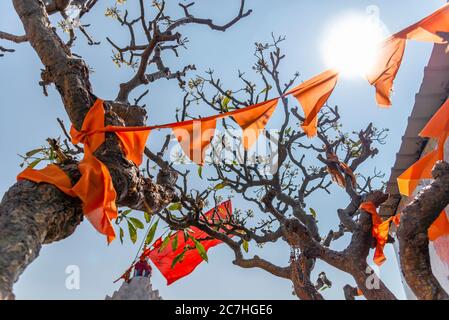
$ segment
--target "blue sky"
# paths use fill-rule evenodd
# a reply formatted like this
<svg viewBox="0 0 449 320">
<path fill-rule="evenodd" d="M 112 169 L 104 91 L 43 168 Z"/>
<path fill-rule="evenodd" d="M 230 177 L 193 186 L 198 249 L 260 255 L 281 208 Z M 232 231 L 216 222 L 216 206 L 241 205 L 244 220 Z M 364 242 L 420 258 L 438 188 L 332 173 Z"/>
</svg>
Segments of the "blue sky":
<svg viewBox="0 0 449 320">
<path fill-rule="evenodd" d="M 166 63 L 174 68 L 195 63 L 199 74 L 212 67 L 228 87 L 234 88 L 238 70 L 246 71 L 251 78 L 251 66 L 254 62 L 253 51 L 254 42 L 268 42 L 272 33 L 288 37 L 282 47 L 287 56 L 280 69 L 283 80 L 287 81 L 294 72 L 299 71 L 303 81 L 324 70 L 324 61 L 319 52 L 327 22 L 349 11 L 365 11 L 368 6 L 376 6 L 382 20 L 390 31 L 394 32 L 418 20 L 443 5 L 444 0 L 408 0 L 406 6 L 403 0 L 366 1 L 360 0 L 331 1 L 327 0 L 302 1 L 288 0 L 277 1 L 261 0 L 248 0 L 248 6 L 254 10 L 253 14 L 225 33 L 215 32 L 201 26 L 190 26 L 183 28 L 183 34 L 189 38 L 188 50 L 181 51 L 181 58 L 169 56 Z M 118 240 L 108 247 L 103 237 L 95 232 L 88 222 L 84 222 L 69 239 L 43 247 L 38 259 L 24 272 L 14 289 L 18 299 L 101 299 L 119 287 L 111 282 L 125 270 L 136 253 L 137 247 L 128 241 L 122 246 Z M 55 117 L 67 120 L 59 95 L 52 87 L 47 98 L 39 85 L 41 64 L 29 44 L 13 45 L 2 43 L 18 50 L 0 59 L 0 148 L 3 152 L 0 170 L 0 194 L 4 193 L 15 181 L 15 177 L 20 170 L 18 153 L 22 154 L 43 144 L 47 137 L 58 137 L 61 133 Z M 372 120 L 376 126 L 390 129 L 388 143 L 381 147 L 379 156 L 364 166 L 363 170 L 371 171 L 374 166 L 388 174 L 400 144 L 402 136 L 432 48 L 430 44 L 410 42 L 396 83 L 392 109 L 384 110 L 376 107 L 373 89 L 362 79 L 341 79 L 329 103 L 339 105 L 345 130 L 360 130 Z M 204 263 L 191 275 L 168 287 L 158 270 L 154 272 L 153 284 L 165 299 L 245 298 L 262 299 L 292 299 L 290 283 L 259 270 L 240 269 L 232 264 L 233 253 L 224 245 L 210 250 L 208 264 Z M 103 45 L 95 47 L 87 46 L 81 35 L 73 52 L 82 55 L 94 72 L 91 77 L 95 95 L 112 100 L 118 92 L 118 84 L 129 79 L 132 71 L 125 68 L 117 69 L 110 59 L 111 49 L 105 39 L 108 35 L 121 44 L 127 43 L 127 34 L 116 22 L 104 16 L 105 8 L 115 1 L 101 1 L 82 23 L 93 23 L 92 33 Z M 149 116 L 149 125 L 173 121 L 174 110 L 181 105 L 182 97 L 176 81 L 162 80 L 150 86 L 150 93 L 145 99 Z M 321 194 L 313 197 L 310 204 L 318 213 L 322 232 L 338 225 L 334 217 L 337 209 L 346 205 L 348 197 L 336 187 L 332 197 Z M 193 12 L 199 16 L 213 17 L 217 23 L 225 22 L 237 12 L 239 1 L 203 1 L 197 1 Z M 403 297 L 397 263 L 390 245 L 387 249 L 388 260 L 381 270 L 381 277 L 399 297 Z M 326 298 L 339 299 L 343 297 L 341 287 L 347 283 L 353 283 L 351 277 L 319 262 L 316 271 L 325 270 L 335 286 L 323 293 Z M 18 34 L 24 32 L 10 1 L 0 1 L 0 30 Z M 281 265 L 288 264 L 289 250 L 284 244 L 275 244 L 258 253 Z M 68 265 L 80 266 L 81 280 L 79 290 L 66 290 L 65 285 L 65 270 Z M 148 146 L 152 148 L 161 144 L 159 136 L 150 137 Z M 182 13 L 174 1 L 169 1 L 174 16 Z M 128 0 L 131 11 L 137 1 Z M 236 202 L 233 207 L 245 207 L 243 203 Z M 275 127 L 278 121 L 274 120 L 268 126 Z M 346 243 L 336 243 L 338 248 Z M 257 251 L 251 247 L 251 255 Z"/>
</svg>

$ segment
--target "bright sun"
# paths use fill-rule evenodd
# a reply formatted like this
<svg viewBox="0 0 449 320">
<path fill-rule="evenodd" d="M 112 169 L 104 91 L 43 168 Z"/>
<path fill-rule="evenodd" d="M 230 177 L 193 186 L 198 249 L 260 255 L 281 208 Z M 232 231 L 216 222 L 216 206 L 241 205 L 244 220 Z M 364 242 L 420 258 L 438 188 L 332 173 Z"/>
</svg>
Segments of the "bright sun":
<svg viewBox="0 0 449 320">
<path fill-rule="evenodd" d="M 327 67 L 336 69 L 345 76 L 352 77 L 361 75 L 364 76 L 374 65 L 378 52 L 379 45 L 386 36 L 386 31 L 378 19 L 363 13 L 350 13 L 342 16 L 331 23 L 327 26 L 322 47 L 322 51 Z"/>
</svg>

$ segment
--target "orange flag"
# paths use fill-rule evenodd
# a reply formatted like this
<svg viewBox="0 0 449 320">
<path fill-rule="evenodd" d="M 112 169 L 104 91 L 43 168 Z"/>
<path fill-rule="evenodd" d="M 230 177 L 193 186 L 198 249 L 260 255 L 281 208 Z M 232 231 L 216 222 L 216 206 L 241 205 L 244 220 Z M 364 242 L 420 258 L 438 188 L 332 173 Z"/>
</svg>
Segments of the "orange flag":
<svg viewBox="0 0 449 320">
<path fill-rule="evenodd" d="M 449 135 L 449 98 L 426 125 L 420 134 L 421 137 L 437 139 L 438 142 L 437 149 L 424 156 L 402 174 L 397 180 L 400 193 L 407 196 L 411 196 L 416 188 L 420 180 L 425 179 L 432 179 L 431 171 L 438 160 L 444 160 L 444 145 L 446 140 Z"/>
<path fill-rule="evenodd" d="M 401 65 L 405 49 L 406 40 L 392 37 L 385 41 L 381 46 L 377 60 L 374 67 L 372 69 L 366 76 L 370 84 L 376 87 L 376 100 L 379 106 L 383 107 L 387 107 L 391 106 L 391 102 L 390 97 L 394 80 Z"/>
<path fill-rule="evenodd" d="M 275 99 L 260 103 L 248 108 L 242 109 L 242 111 L 233 113 L 232 117 L 239 125 L 243 131 L 243 145 L 245 150 L 249 150 L 254 144 L 257 140 L 261 132 L 265 127 L 274 112 L 276 108 L 278 103 L 278 99 Z"/>
<path fill-rule="evenodd" d="M 407 39 L 436 43 L 448 43 L 439 33 L 449 32 L 449 3 L 417 23 L 397 33 L 388 39 L 382 44 L 378 58 L 374 68 L 367 74 L 367 78 L 371 85 L 376 86 L 376 99 L 379 106 L 383 107 L 387 107 L 391 106 L 391 101 L 390 97 L 394 80 L 401 65 L 405 49 Z"/>
<path fill-rule="evenodd" d="M 378 214 L 376 206 L 371 202 L 365 202 L 361 204 L 360 209 L 368 213 L 372 216 L 372 235 L 376 240 L 376 247 L 373 260 L 378 266 L 382 265 L 385 262 L 386 258 L 384 254 L 384 248 L 387 242 L 389 233 L 390 223 L 392 222 L 399 226 L 400 219 L 400 215 L 398 215 L 391 217 L 387 220 L 383 222 Z"/>
<path fill-rule="evenodd" d="M 151 130 L 135 131 L 117 131 L 118 127 L 108 127 L 113 130 L 121 141 L 122 148 L 127 158 L 132 161 L 139 167 L 143 160 L 143 155 L 147 140 Z"/>
<path fill-rule="evenodd" d="M 17 180 L 28 180 L 33 181 L 37 183 L 47 183 L 52 184 L 58 187 L 64 193 L 73 197 L 76 197 L 76 195 L 72 190 L 72 184 L 70 179 L 57 165 L 51 164 L 46 167 L 40 170 L 35 170 L 31 168 L 27 168 L 18 175 Z"/>
<path fill-rule="evenodd" d="M 199 165 L 204 165 L 206 147 L 208 147 L 214 135 L 216 124 L 216 119 L 214 118 L 208 119 L 206 118 L 201 120 L 193 120 L 182 122 L 173 127 L 173 133 L 180 144 L 184 152 L 191 160 Z"/>
<path fill-rule="evenodd" d="M 411 196 L 421 180 L 426 179 L 433 179 L 432 174 L 432 170 L 438 160 L 444 160 L 444 147 L 446 140 L 449 135 L 449 101 L 448 99 L 426 125 L 419 135 L 422 137 L 437 139 L 437 148 L 424 156 L 403 173 L 397 180 L 400 193 L 407 196 Z M 449 235 L 449 221 L 444 210 L 434 222 L 428 230 L 429 240 L 434 241 L 442 236 Z"/>
<path fill-rule="evenodd" d="M 447 43 L 447 40 L 440 34 L 449 32 L 449 4 L 447 4 L 442 7 L 427 17 L 415 24 L 396 34 L 395 37 L 405 39 L 410 39 L 418 41 L 430 42 L 435 43 Z"/>
<path fill-rule="evenodd" d="M 428 230 L 428 236 L 430 241 L 434 241 L 443 236 L 449 235 L 449 221 L 446 213 L 444 209 L 440 214 L 439 216 L 433 223 Z"/>
<path fill-rule="evenodd" d="M 435 150 L 424 156 L 408 169 L 397 178 L 398 187 L 401 194 L 408 196 L 411 196 L 421 180 L 424 179 L 432 179 L 432 170 L 435 164 L 438 160 L 438 152 L 439 151 Z"/>
<path fill-rule="evenodd" d="M 338 72 L 334 70 L 328 70 L 316 76 L 301 84 L 287 93 L 287 95 L 291 94 L 296 98 L 303 108 L 305 115 L 305 119 L 302 127 L 309 138 L 315 136 L 317 132 L 318 113 L 332 93 L 337 83 L 338 77 Z"/>
</svg>

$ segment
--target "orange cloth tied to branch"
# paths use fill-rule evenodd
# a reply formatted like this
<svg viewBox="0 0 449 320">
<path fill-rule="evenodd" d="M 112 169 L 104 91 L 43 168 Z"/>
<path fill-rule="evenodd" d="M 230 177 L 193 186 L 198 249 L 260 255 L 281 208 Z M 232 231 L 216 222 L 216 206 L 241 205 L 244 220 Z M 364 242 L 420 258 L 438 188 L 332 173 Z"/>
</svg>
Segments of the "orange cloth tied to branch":
<svg viewBox="0 0 449 320">
<path fill-rule="evenodd" d="M 195 243 L 191 238 L 184 239 L 184 232 L 180 230 L 170 237 L 169 242 L 166 247 L 160 250 L 163 242 L 161 238 L 156 241 L 152 248 L 145 250 L 142 256 L 149 257 L 162 274 L 167 279 L 167 286 L 191 273 L 204 260 L 195 248 Z M 228 200 L 204 214 L 204 219 L 210 223 L 217 224 L 222 221 L 226 224 L 232 214 L 232 202 Z M 207 252 L 211 248 L 221 243 L 221 240 L 212 238 L 205 232 L 195 227 L 191 227 L 190 236 L 199 241 Z M 172 267 L 173 260 L 184 252 L 183 258 Z M 172 244 L 176 237 L 177 247 L 173 248 Z M 219 232 L 225 232 L 221 228 Z M 186 251 L 186 247 L 190 247 Z"/>
<path fill-rule="evenodd" d="M 83 210 L 87 218 L 99 232 L 106 235 L 109 244 L 115 237 L 115 233 L 111 220 L 117 218 L 116 194 L 108 168 L 94 156 L 94 152 L 105 142 L 105 132 L 111 132 L 123 130 L 133 130 L 133 128 L 128 128 L 108 126 L 104 127 L 104 117 L 105 113 L 102 100 L 98 99 L 86 115 L 80 132 L 72 126 L 71 133 L 73 143 L 84 143 L 84 157 L 79 164 L 79 170 L 82 176 L 72 188 L 72 184 L 66 173 L 56 165 L 52 164 L 41 170 L 28 168 L 18 175 L 18 180 L 25 179 L 39 183 L 49 183 L 54 185 L 69 196 L 81 198 Z M 127 132 L 116 132 L 121 141 L 126 157 L 140 165 L 145 142 L 149 134 L 148 130 Z"/>
<path fill-rule="evenodd" d="M 382 265 L 385 262 L 386 258 L 384 254 L 384 248 L 388 240 L 389 230 L 391 222 L 395 223 L 398 227 L 400 220 L 400 215 L 398 215 L 391 217 L 387 220 L 383 222 L 378 214 L 376 206 L 371 202 L 365 202 L 360 205 L 360 209 L 370 214 L 372 218 L 372 235 L 376 240 L 376 247 L 373 260 L 378 266 Z"/>
<path fill-rule="evenodd" d="M 346 188 L 346 178 L 342 174 L 348 175 L 351 179 L 351 183 L 354 188 L 357 185 L 356 178 L 351 168 L 345 163 L 340 161 L 335 153 L 331 152 L 326 152 L 326 157 L 328 161 L 327 170 L 331 177 L 332 181 L 338 184 L 341 188 Z"/>
<path fill-rule="evenodd" d="M 318 114 L 321 109 L 332 93 L 337 83 L 338 77 L 338 72 L 334 70 L 328 70 L 304 82 L 287 93 L 287 95 L 293 95 L 298 101 L 302 107 L 305 115 L 305 119 L 302 125 L 303 129 L 309 138 L 317 135 Z"/>
</svg>

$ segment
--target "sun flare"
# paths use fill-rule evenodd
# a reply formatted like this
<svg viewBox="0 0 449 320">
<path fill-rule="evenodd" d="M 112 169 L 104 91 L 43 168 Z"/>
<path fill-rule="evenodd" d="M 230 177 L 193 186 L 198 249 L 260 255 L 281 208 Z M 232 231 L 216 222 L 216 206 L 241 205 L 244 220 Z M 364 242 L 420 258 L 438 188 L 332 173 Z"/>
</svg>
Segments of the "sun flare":
<svg viewBox="0 0 449 320">
<path fill-rule="evenodd" d="M 366 14 L 358 13 L 350 13 L 342 16 L 330 23 L 326 29 L 322 49 L 322 53 L 327 67 L 335 69 L 344 75 L 350 77 L 359 76 L 363 76 L 374 67 L 379 50 L 379 45 L 386 36 L 387 32 L 379 20 Z"/>
</svg>

